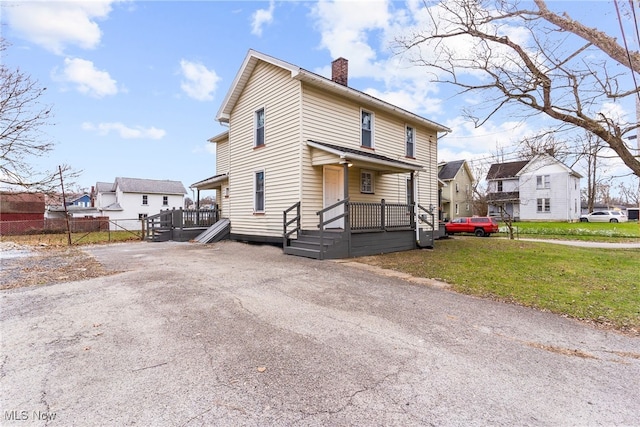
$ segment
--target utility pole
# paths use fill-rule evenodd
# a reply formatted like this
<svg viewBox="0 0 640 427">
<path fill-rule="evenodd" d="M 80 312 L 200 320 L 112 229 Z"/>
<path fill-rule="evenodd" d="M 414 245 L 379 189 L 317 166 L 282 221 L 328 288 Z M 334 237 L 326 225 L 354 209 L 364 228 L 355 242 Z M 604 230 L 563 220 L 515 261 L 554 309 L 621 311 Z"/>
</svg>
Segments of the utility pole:
<svg viewBox="0 0 640 427">
<path fill-rule="evenodd" d="M 61 166 L 59 166 L 59 171 L 61 184 L 62 194 L 62 201 L 64 209 L 65 217 L 66 221 L 67 235 L 68 245 L 71 246 L 72 244 L 70 226 L 67 208 L 66 203 L 66 198 L 64 189 L 63 176 Z"/>
</svg>

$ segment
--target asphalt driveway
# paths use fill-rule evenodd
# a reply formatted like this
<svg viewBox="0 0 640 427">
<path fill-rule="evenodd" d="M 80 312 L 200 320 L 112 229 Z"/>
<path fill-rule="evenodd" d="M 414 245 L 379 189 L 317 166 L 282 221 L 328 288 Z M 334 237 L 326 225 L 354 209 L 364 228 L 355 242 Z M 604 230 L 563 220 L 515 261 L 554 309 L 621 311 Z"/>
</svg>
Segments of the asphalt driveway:
<svg viewBox="0 0 640 427">
<path fill-rule="evenodd" d="M 90 247 L 85 249 L 116 274 L 82 281 L 1 291 L 0 425 L 196 426 L 205 425 L 298 425 L 302 426 L 391 425 L 638 425 L 640 421 L 640 339 L 601 330 L 548 313 L 456 294 L 438 287 L 391 277 L 348 263 L 318 261 L 283 255 L 279 248 L 226 242 L 213 245 L 181 243 L 132 243 Z"/>
</svg>

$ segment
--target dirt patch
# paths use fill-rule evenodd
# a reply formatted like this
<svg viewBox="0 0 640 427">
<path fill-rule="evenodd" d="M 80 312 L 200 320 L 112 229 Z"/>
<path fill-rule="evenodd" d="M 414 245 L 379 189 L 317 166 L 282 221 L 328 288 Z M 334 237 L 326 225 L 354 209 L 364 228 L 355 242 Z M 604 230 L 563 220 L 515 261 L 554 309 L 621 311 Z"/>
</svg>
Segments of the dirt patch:
<svg viewBox="0 0 640 427">
<path fill-rule="evenodd" d="M 0 273 L 0 290 L 29 286 L 43 285 L 88 279 L 116 273 L 111 270 L 107 270 L 91 256 L 75 247 L 28 246 L 14 245 L 10 247 L 3 243 L 0 256 L 2 266 Z"/>
</svg>

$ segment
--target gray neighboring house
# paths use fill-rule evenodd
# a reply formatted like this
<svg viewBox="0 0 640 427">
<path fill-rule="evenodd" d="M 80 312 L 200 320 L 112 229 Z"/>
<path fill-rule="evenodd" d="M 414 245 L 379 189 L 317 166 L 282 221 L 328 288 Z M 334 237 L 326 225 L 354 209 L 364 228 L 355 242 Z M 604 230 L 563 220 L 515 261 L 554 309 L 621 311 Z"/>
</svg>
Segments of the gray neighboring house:
<svg viewBox="0 0 640 427">
<path fill-rule="evenodd" d="M 95 187 L 93 196 L 96 209 L 104 216 L 108 216 L 111 222 L 110 229 L 115 230 L 141 230 L 141 220 L 148 216 L 156 214 L 162 210 L 182 208 L 184 204 L 184 196 L 187 192 L 182 182 L 170 180 L 159 180 L 117 177 L 113 183 L 97 182 Z"/>
<path fill-rule="evenodd" d="M 472 186 L 474 178 L 470 168 L 466 160 L 459 160 L 455 161 L 438 163 L 438 179 L 445 185 L 439 190 L 440 196 L 441 220 L 446 221 L 459 217 L 463 217 L 472 216 L 473 212 L 472 199 Z"/>
<path fill-rule="evenodd" d="M 515 220 L 534 221 L 579 221 L 580 213 L 580 180 L 582 176 L 558 160 L 546 154 L 540 154 L 529 160 L 492 164 L 487 174 L 488 190 L 487 195 L 489 216 L 501 217 L 501 208 Z"/>
</svg>

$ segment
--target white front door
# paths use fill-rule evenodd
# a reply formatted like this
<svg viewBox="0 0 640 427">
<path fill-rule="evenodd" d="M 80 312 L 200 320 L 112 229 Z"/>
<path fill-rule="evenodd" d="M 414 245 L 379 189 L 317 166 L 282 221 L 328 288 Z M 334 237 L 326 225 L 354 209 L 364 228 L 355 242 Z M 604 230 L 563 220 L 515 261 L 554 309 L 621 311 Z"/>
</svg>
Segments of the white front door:
<svg viewBox="0 0 640 427">
<path fill-rule="evenodd" d="M 344 172 L 342 167 L 330 166 L 324 166 L 323 175 L 323 181 L 324 203 L 323 207 L 328 207 L 344 199 Z M 344 205 L 341 205 L 324 213 L 324 218 L 325 220 L 344 213 Z M 325 229 L 332 228 L 344 228 L 344 218 L 342 217 L 326 225 L 325 224 Z"/>
</svg>

